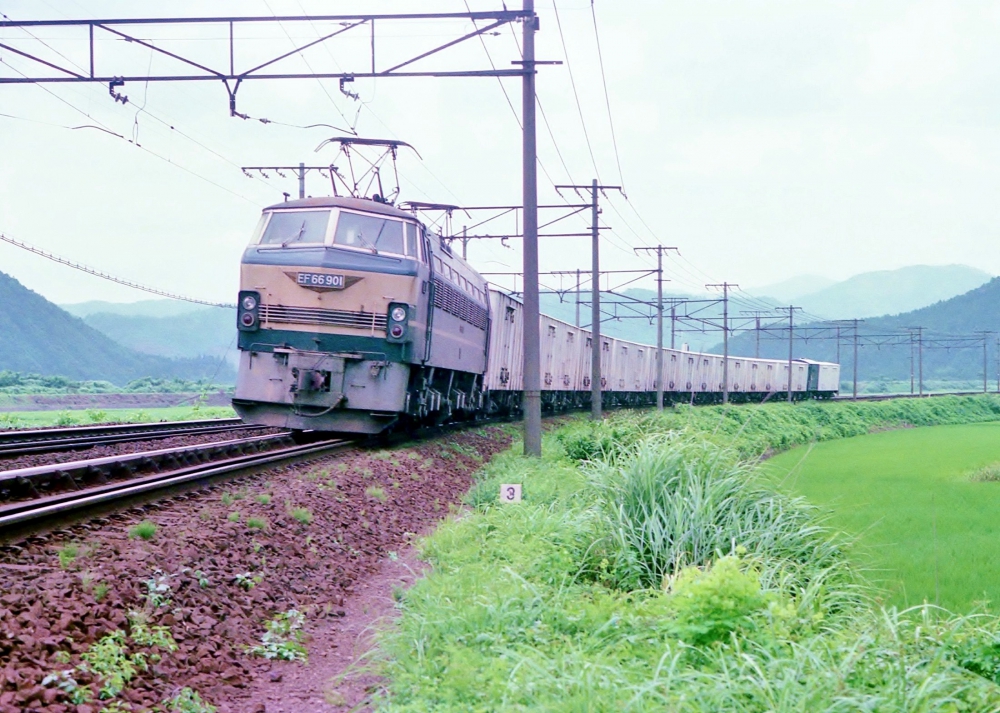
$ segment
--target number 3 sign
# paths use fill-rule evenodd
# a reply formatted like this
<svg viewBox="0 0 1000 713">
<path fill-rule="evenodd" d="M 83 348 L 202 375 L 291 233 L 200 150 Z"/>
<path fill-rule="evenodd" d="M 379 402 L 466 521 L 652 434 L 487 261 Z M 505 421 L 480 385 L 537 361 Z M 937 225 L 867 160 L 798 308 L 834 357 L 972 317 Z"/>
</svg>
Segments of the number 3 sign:
<svg viewBox="0 0 1000 713">
<path fill-rule="evenodd" d="M 521 502 L 522 497 L 521 484 L 502 484 L 500 487 L 500 501 L 503 503 L 516 503 Z"/>
</svg>

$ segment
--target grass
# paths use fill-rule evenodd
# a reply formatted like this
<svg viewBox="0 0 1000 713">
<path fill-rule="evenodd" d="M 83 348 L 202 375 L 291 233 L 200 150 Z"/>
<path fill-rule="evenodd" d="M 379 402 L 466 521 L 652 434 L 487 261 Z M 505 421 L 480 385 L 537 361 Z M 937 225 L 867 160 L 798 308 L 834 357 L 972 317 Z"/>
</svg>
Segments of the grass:
<svg viewBox="0 0 1000 713">
<path fill-rule="evenodd" d="M 76 559 L 80 553 L 80 547 L 78 543 L 71 543 L 66 544 L 58 550 L 58 557 L 61 569 L 68 569 L 75 563 Z"/>
<path fill-rule="evenodd" d="M 518 458 L 519 443 L 484 467 L 467 499 L 473 510 L 445 522 L 420 545 L 431 572 L 401 596 L 399 626 L 381 637 L 381 669 L 389 689 L 376 708 L 387 711 L 545 710 L 550 711 L 707 711 L 1000 710 L 1000 620 L 989 615 L 957 616 L 929 607 L 903 611 L 882 608 L 872 587 L 852 564 L 843 541 L 807 503 L 775 488 L 773 482 L 752 468 L 751 458 L 770 449 L 870 431 L 896 423 L 998 419 L 1000 402 L 948 400 L 939 405 L 847 404 L 681 409 L 663 415 L 623 414 L 598 427 L 579 420 L 545 437 L 543 459 Z M 499 483 L 523 483 L 523 503 L 508 506 L 497 502 Z"/>
<path fill-rule="evenodd" d="M 129 529 L 128 533 L 129 539 L 134 539 L 151 540 L 155 535 L 158 529 L 156 524 L 148 520 L 145 520 Z"/>
<path fill-rule="evenodd" d="M 291 516 L 297 521 L 302 524 L 307 525 L 311 524 L 314 518 L 314 517 L 311 511 L 305 508 L 295 508 L 291 510 Z"/>
<path fill-rule="evenodd" d="M 169 421 L 178 421 L 236 417 L 235 412 L 229 407 L 188 407 L 153 408 L 140 410 L 132 409 L 81 410 L 39 411 L 16 411 L 0 413 L 0 428 L 35 428 L 59 426 L 86 425 L 100 422 L 111 423 L 139 423 Z"/>
<path fill-rule="evenodd" d="M 365 496 L 376 499 L 384 503 L 387 499 L 386 491 L 381 486 L 370 486 L 365 489 Z"/>
<path fill-rule="evenodd" d="M 968 610 L 984 599 L 1000 605 L 1000 582 L 995 575 L 995 564 L 1000 558 L 1000 487 L 994 482 L 977 482 L 970 476 L 995 471 L 1000 455 L 1000 423 L 899 430 L 795 449 L 769 460 L 766 470 L 782 486 L 832 510 L 832 524 L 857 536 L 859 548 L 873 570 L 872 577 L 889 590 L 890 603 L 903 606 L 929 601 L 957 610 Z"/>
<path fill-rule="evenodd" d="M 247 519 L 247 525 L 249 529 L 254 530 L 262 530 L 266 529 L 268 524 L 266 519 L 262 518 L 255 517 L 251 517 Z"/>
</svg>

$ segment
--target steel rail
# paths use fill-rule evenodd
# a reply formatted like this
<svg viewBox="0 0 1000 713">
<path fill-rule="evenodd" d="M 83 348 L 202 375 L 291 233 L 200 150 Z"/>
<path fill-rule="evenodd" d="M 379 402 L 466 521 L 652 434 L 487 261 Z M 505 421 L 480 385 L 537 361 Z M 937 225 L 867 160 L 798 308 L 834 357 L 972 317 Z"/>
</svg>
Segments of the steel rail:
<svg viewBox="0 0 1000 713">
<path fill-rule="evenodd" d="M 308 456 L 329 453 L 352 445 L 354 441 L 342 439 L 331 439 L 311 444 L 296 445 L 254 454 L 243 454 L 220 461 L 182 466 L 171 470 L 99 485 L 82 490 L 50 495 L 30 500 L 15 502 L 0 506 L 0 531 L 81 510 L 184 486 L 188 486 L 220 477 L 292 460 L 298 460 Z M 18 471 L 0 472 L 0 478 L 10 480 Z M 282 436 L 271 436 L 255 440 L 280 440 Z M 49 467 L 34 469 L 19 469 L 23 471 L 39 471 Z M 145 454 L 131 454 L 135 456 L 150 456 L 156 451 Z M 116 459 L 94 459 L 98 461 L 113 461 Z M 191 449 L 172 449 L 178 451 Z"/>
<path fill-rule="evenodd" d="M 260 428 L 244 423 L 238 418 L 190 421 L 166 422 L 139 424 L 122 424 L 98 426 L 83 426 L 63 428 L 0 431 L 0 458 L 33 453 L 52 452 L 88 448 L 96 445 L 120 443 L 178 436 L 217 433 L 248 428 Z"/>
<path fill-rule="evenodd" d="M 859 395 L 856 399 L 850 395 L 836 396 L 831 399 L 833 401 L 879 401 L 895 399 L 928 398 L 950 396 L 970 396 L 983 395 L 984 391 L 980 389 L 975 391 L 944 392 L 926 393 L 922 394 L 916 393 L 876 394 Z M 987 392 L 990 393 L 998 393 L 996 392 Z"/>
</svg>

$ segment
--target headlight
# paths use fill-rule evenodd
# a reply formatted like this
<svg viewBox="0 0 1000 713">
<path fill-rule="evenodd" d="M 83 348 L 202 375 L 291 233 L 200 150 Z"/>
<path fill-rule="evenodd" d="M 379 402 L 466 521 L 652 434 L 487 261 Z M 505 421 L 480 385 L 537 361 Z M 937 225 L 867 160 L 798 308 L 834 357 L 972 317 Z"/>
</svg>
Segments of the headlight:
<svg viewBox="0 0 1000 713">
<path fill-rule="evenodd" d="M 391 310 L 390 316 L 393 321 L 398 322 L 404 322 L 407 316 L 407 312 L 405 308 L 398 306 Z"/>
<path fill-rule="evenodd" d="M 243 298 L 242 302 L 242 306 L 244 310 L 250 311 L 254 310 L 257 306 L 257 300 L 252 296 L 248 295 Z"/>
</svg>

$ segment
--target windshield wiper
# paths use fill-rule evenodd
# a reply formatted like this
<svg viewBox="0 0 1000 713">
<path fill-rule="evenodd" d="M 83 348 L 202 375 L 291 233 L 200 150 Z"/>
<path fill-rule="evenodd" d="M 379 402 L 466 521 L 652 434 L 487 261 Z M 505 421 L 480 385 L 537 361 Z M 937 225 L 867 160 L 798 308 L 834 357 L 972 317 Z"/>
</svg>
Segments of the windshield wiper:
<svg viewBox="0 0 1000 713">
<path fill-rule="evenodd" d="M 304 219 L 298 231 L 292 236 L 287 239 L 281 243 L 281 247 L 283 248 L 287 247 L 290 243 L 301 239 L 305 229 L 305 222 Z"/>
<path fill-rule="evenodd" d="M 377 248 L 364 237 L 363 233 L 359 231 L 357 235 L 359 239 L 365 246 L 371 250 L 373 254 L 378 254 Z"/>
</svg>

